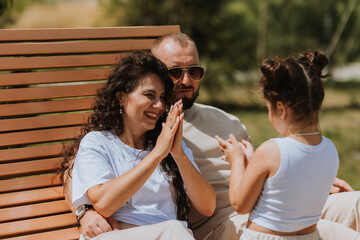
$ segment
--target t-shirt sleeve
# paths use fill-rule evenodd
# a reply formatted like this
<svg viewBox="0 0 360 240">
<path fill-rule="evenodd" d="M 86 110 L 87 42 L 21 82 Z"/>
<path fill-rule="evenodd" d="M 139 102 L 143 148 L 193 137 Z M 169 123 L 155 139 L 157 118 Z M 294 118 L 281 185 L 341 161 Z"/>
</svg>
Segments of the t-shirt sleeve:
<svg viewBox="0 0 360 240">
<path fill-rule="evenodd" d="M 233 125 L 230 124 L 230 121 L 228 121 L 229 126 L 228 126 L 238 139 L 238 140 L 243 139 L 249 141 L 250 141 L 250 136 L 247 131 L 246 127 L 240 120 L 240 119 L 235 116 L 228 113 L 224 112 L 225 114 L 228 118 L 230 120 L 233 122 Z"/>
<path fill-rule="evenodd" d="M 239 123 L 241 124 L 241 127 L 243 131 L 243 139 L 248 141 L 252 141 L 250 139 L 250 136 L 247 132 L 245 125 L 243 123 Z"/>
<path fill-rule="evenodd" d="M 184 141 L 182 141 L 182 147 L 184 151 L 184 152 L 190 161 L 195 167 L 199 172 L 200 172 L 200 171 L 194 160 L 193 154 L 191 150 L 187 147 Z"/>
<path fill-rule="evenodd" d="M 115 178 L 115 175 L 111 166 L 109 162 L 109 158 L 106 146 L 99 135 L 95 133 L 91 132 L 81 140 L 78 152 L 75 161 L 72 174 L 72 201 L 74 206 L 78 206 L 84 204 L 91 204 L 90 200 L 88 199 L 87 192 L 88 189 L 96 185 L 104 183 Z"/>
</svg>

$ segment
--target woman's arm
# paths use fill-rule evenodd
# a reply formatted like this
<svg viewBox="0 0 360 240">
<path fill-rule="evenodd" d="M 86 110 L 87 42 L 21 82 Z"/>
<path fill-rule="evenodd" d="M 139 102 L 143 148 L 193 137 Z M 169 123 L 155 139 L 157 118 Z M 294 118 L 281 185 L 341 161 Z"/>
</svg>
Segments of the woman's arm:
<svg viewBox="0 0 360 240">
<path fill-rule="evenodd" d="M 124 174 L 116 178 L 101 184 L 91 187 L 87 192 L 88 198 L 92 203 L 97 212 L 98 212 L 105 217 L 109 217 L 129 200 L 145 183 L 155 170 L 156 168 L 163 158 L 163 155 L 154 150 L 148 154 L 145 158 L 132 169 Z"/>
<path fill-rule="evenodd" d="M 216 196 L 215 192 L 213 188 L 206 180 L 189 160 L 185 153 L 184 153 L 179 156 L 175 157 L 174 158 L 177 164 L 190 200 L 192 204 L 199 213 L 206 216 L 211 216 L 215 210 L 216 204 Z"/>
<path fill-rule="evenodd" d="M 101 234 L 115 229 L 119 229 L 118 223 L 111 217 L 106 219 L 98 213 L 93 209 L 88 209 L 79 221 L 81 226 L 81 232 L 83 236 L 94 237 Z M 70 177 L 69 170 L 71 174 L 72 169 L 67 169 L 64 174 L 64 189 L 65 199 L 67 204 L 73 213 L 75 214 L 76 208 L 72 204 L 72 178 Z"/>
<path fill-rule="evenodd" d="M 122 206 L 142 187 L 152 174 L 163 159 L 168 155 L 173 144 L 175 134 L 176 134 L 179 124 L 179 113 L 176 107 L 172 107 L 169 113 L 169 116 L 157 140 L 157 142 L 153 150 L 139 163 L 132 169 L 124 174 L 102 184 L 91 187 L 87 192 L 88 197 L 96 210 L 98 212 L 105 217 L 109 217 Z"/>
<path fill-rule="evenodd" d="M 206 216 L 211 216 L 215 210 L 216 204 L 216 196 L 215 192 L 213 188 L 195 167 L 191 161 L 187 157 L 182 147 L 182 142 L 183 120 L 184 114 L 182 113 L 179 118 L 180 123 L 177 132 L 175 136 L 174 142 L 170 152 L 172 155 L 179 168 L 180 173 L 187 191 L 187 193 L 192 204 L 199 213 Z M 179 107 L 179 111 L 182 112 L 182 103 Z"/>
</svg>

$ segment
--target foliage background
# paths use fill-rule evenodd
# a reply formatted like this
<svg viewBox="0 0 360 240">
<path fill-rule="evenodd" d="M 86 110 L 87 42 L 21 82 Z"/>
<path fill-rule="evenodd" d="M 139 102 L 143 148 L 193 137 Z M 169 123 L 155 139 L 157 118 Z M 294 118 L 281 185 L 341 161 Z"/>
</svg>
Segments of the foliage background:
<svg viewBox="0 0 360 240">
<path fill-rule="evenodd" d="M 0 18 L 0 28 L 79 27 L 145 25 L 160 25 L 177 24 L 181 26 L 181 31 L 191 36 L 197 44 L 202 64 L 207 68 L 206 77 L 203 81 L 199 101 L 220 107 L 238 116 L 246 126 L 256 146 L 268 138 L 278 136 L 267 120 L 267 113 L 261 98 L 257 91 L 258 67 L 260 60 L 277 55 L 283 57 L 296 54 L 301 51 L 319 49 L 325 51 L 331 59 L 327 71 L 335 74 L 325 82 L 326 95 L 320 118 L 320 126 L 323 134 L 333 140 L 339 151 L 341 162 L 339 177 L 345 179 L 356 189 L 360 190 L 360 91 L 359 73 L 344 78 L 337 69 L 360 62 L 360 46 L 358 42 L 360 27 L 360 5 L 357 0 L 317 0 L 311 1 L 293 0 L 121 0 L 0 0 L 0 4 L 11 3 Z M 349 69 L 345 67 L 345 73 L 359 72 L 359 64 Z"/>
</svg>

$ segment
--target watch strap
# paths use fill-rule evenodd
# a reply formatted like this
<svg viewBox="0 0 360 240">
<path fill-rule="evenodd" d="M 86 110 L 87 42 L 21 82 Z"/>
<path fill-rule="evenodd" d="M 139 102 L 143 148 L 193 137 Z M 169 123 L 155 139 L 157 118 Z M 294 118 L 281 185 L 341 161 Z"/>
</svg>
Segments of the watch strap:
<svg viewBox="0 0 360 240">
<path fill-rule="evenodd" d="M 84 211 L 79 215 L 76 214 L 76 218 L 78 222 L 79 223 L 80 223 L 80 219 L 84 216 L 87 210 L 95 208 L 91 205 L 87 204 L 85 204 L 84 207 Z"/>
</svg>

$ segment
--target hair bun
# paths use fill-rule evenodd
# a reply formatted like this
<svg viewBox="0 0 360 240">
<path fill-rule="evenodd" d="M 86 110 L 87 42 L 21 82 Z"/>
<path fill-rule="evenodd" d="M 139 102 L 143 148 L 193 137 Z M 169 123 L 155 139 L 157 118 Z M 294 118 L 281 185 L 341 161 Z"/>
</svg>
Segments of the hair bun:
<svg viewBox="0 0 360 240">
<path fill-rule="evenodd" d="M 260 67 L 264 77 L 267 79 L 267 82 L 275 84 L 279 82 L 284 76 L 288 75 L 287 69 L 286 68 L 284 64 L 283 65 L 281 61 L 279 58 L 275 58 L 273 59 L 267 59 L 262 62 Z"/>
<path fill-rule="evenodd" d="M 322 76 L 322 70 L 327 66 L 329 62 L 328 59 L 324 53 L 320 51 L 316 51 L 312 52 L 306 52 L 302 54 L 300 54 L 300 60 L 309 64 L 309 66 L 313 69 L 321 76 Z"/>
</svg>

